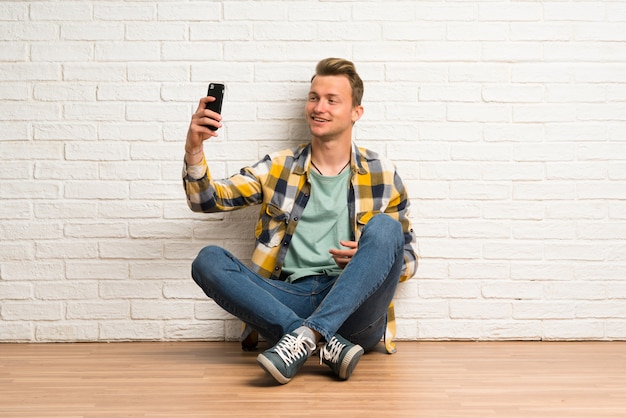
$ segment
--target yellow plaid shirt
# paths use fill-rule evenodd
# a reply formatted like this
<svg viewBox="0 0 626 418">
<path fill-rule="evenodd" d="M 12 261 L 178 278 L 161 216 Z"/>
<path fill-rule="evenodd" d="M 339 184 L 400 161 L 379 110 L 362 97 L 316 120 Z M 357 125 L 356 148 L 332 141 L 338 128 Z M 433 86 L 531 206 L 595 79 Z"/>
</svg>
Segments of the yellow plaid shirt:
<svg viewBox="0 0 626 418">
<path fill-rule="evenodd" d="M 288 247 L 309 197 L 310 191 L 309 173 L 311 144 L 304 144 L 295 148 L 272 153 L 253 165 L 241 169 L 239 173 L 225 179 L 212 179 L 205 160 L 198 166 L 183 166 L 183 182 L 189 207 L 196 212 L 212 212 L 229 211 L 256 204 L 261 205 L 259 218 L 255 230 L 256 243 L 252 256 L 252 269 L 266 279 L 279 279 Z M 349 214 L 353 240 L 358 241 L 363 227 L 375 214 L 384 213 L 401 222 L 405 238 L 404 261 L 400 282 L 413 277 L 417 267 L 417 255 L 413 247 L 415 236 L 408 216 L 410 205 L 405 188 L 392 163 L 373 152 L 352 144 L 351 175 L 348 197 Z M 392 302 L 389 308 L 385 344 L 388 352 L 395 352 L 393 341 L 395 334 L 395 319 Z"/>
</svg>

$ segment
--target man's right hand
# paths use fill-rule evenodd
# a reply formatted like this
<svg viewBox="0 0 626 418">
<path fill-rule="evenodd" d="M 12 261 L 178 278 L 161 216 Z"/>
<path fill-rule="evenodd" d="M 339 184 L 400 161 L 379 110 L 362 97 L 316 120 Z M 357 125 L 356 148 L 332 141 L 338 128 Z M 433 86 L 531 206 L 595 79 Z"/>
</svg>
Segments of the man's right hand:
<svg viewBox="0 0 626 418">
<path fill-rule="evenodd" d="M 200 99 L 198 107 L 192 116 L 186 139 L 185 150 L 185 159 L 188 165 L 194 165 L 202 161 L 203 153 L 203 141 L 211 137 L 218 137 L 217 132 L 205 127 L 209 125 L 219 128 L 222 127 L 221 120 L 221 115 L 206 108 L 206 104 L 215 100 L 214 97 L 208 96 Z"/>
</svg>

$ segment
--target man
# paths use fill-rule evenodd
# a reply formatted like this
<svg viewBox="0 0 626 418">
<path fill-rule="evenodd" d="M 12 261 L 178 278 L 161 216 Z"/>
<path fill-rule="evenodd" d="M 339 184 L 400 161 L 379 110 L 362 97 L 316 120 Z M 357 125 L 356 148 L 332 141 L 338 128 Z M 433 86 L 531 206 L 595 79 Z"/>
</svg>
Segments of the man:
<svg viewBox="0 0 626 418">
<path fill-rule="evenodd" d="M 183 175 L 188 204 L 193 211 L 204 212 L 228 211 L 255 204 L 260 204 L 260 215 L 255 231 L 256 240 L 250 269 L 225 250 L 214 245 L 203 248 L 192 265 L 192 276 L 205 293 L 223 308 L 265 337 L 272 346 L 256 358 L 260 366 L 281 384 L 288 383 L 321 343 L 320 358 L 342 380 L 348 379 L 363 353 L 372 349 L 385 336 L 388 352 L 394 351 L 390 333 L 384 330 L 394 327 L 391 302 L 398 282 L 412 277 L 418 264 L 412 245 L 414 236 L 408 217 L 409 203 L 406 190 L 393 165 L 370 151 L 357 147 L 352 141 L 352 126 L 362 115 L 363 84 L 352 62 L 330 57 L 319 62 L 312 80 L 304 113 L 312 136 L 310 143 L 269 155 L 227 179 L 212 179 L 204 157 L 203 141 L 218 134 L 206 126 L 221 128 L 221 116 L 204 108 L 214 97 L 202 98 L 190 124 L 185 145 L 185 164 Z"/>
</svg>

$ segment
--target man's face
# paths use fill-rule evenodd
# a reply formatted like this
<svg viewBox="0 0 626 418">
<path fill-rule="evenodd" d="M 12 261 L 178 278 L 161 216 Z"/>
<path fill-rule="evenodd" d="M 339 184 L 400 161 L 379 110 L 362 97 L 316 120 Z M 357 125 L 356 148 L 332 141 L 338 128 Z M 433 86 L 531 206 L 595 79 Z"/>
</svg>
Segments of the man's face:
<svg viewBox="0 0 626 418">
<path fill-rule="evenodd" d="M 305 109 L 306 118 L 312 135 L 322 140 L 331 140 L 347 134 L 351 137 L 352 124 L 361 117 L 362 110 L 361 106 L 352 107 L 352 90 L 348 78 L 344 76 L 316 76 L 312 81 Z"/>
</svg>

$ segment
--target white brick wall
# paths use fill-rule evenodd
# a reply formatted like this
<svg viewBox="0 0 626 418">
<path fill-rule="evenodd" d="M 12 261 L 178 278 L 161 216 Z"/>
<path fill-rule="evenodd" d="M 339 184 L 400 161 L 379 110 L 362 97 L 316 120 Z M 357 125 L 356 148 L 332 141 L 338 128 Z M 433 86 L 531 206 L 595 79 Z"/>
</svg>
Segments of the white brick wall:
<svg viewBox="0 0 626 418">
<path fill-rule="evenodd" d="M 186 207 L 179 177 L 188 120 L 210 80 L 228 83 L 223 134 L 208 147 L 213 173 L 223 176 L 273 150 L 304 140 L 303 100 L 315 62 L 327 56 L 343 56 L 355 61 L 366 83 L 364 118 L 356 126 L 357 141 L 394 159 L 410 191 L 422 262 L 416 278 L 400 286 L 396 299 L 400 339 L 626 339 L 626 8 L 620 1 L 197 1 L 54 1 L 0 1 L 0 341 L 48 341 L 236 339 L 240 325 L 201 293 L 190 278 L 189 266 L 198 249 L 209 243 L 224 245 L 244 259 L 250 254 L 255 210 L 213 215 L 192 214 Z"/>
</svg>

